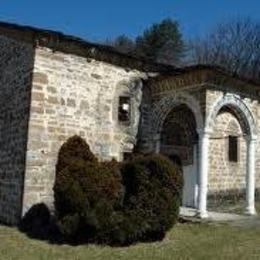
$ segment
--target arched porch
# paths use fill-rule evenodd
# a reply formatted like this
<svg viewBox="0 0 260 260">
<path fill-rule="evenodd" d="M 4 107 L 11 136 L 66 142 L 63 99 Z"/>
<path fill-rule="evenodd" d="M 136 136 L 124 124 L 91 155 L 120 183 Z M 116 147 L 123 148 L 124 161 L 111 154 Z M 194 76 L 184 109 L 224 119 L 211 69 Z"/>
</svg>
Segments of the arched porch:
<svg viewBox="0 0 260 260">
<path fill-rule="evenodd" d="M 199 159 L 200 163 L 199 178 L 199 193 L 198 210 L 200 217 L 204 218 L 208 216 L 207 211 L 207 203 L 209 167 L 209 155 L 210 139 L 213 139 L 212 133 L 218 117 L 223 112 L 229 113 L 237 119 L 241 132 L 241 136 L 245 141 L 246 153 L 245 158 L 245 170 L 246 202 L 246 213 L 250 215 L 256 214 L 255 205 L 255 161 L 256 139 L 256 128 L 254 119 L 250 110 L 240 97 L 231 94 L 227 94 L 215 101 L 206 117 L 205 124 L 205 128 L 199 132 L 199 140 L 200 152 Z"/>
<path fill-rule="evenodd" d="M 180 158 L 184 170 L 190 174 L 194 173 L 195 177 L 187 191 L 191 189 L 194 196 L 194 203 L 189 203 L 185 206 L 193 206 L 197 208 L 198 214 L 202 219 L 208 217 L 207 206 L 209 167 L 210 139 L 213 138 L 212 134 L 218 115 L 224 111 L 232 114 L 236 119 L 241 130 L 241 137 L 245 140 L 246 154 L 244 159 L 245 163 L 246 213 L 252 215 L 256 214 L 255 207 L 255 161 L 256 139 L 256 125 L 252 113 L 248 107 L 239 96 L 228 94 L 221 97 L 214 102 L 206 113 L 205 119 L 203 118 L 200 104 L 194 97 L 181 91 L 180 94 L 174 94 L 163 97 L 153 108 L 152 117 L 152 133 L 154 150 L 176 158 Z M 189 112 L 189 120 L 182 122 L 186 116 L 178 120 L 178 115 L 184 115 Z M 170 143 L 171 147 L 167 147 Z"/>
<path fill-rule="evenodd" d="M 181 93 L 166 96 L 162 98 L 153 111 L 153 136 L 154 150 L 158 153 L 162 153 L 181 166 L 183 171 L 184 182 L 182 204 L 183 206 L 196 208 L 198 205 L 198 172 L 199 168 L 198 161 L 198 137 L 197 128 L 203 127 L 203 120 L 200 105 L 194 97 L 188 94 Z"/>
</svg>

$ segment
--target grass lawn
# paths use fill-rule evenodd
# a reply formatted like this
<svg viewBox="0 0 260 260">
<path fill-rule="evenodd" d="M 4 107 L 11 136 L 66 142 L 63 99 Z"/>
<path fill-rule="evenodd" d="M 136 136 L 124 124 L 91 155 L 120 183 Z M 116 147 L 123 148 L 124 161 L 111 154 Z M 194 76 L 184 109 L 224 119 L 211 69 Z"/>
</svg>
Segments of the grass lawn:
<svg viewBox="0 0 260 260">
<path fill-rule="evenodd" d="M 257 201 L 255 205 L 256 205 L 256 210 L 258 213 L 259 215 L 260 213 L 260 201 Z"/>
<path fill-rule="evenodd" d="M 21 233 L 15 228 L 0 226 L 0 259 L 8 260 L 9 259 L 30 260 L 45 259 L 51 260 L 68 259 L 72 260 L 76 259 L 107 260 L 128 259 L 134 260 L 171 259 L 260 259 L 260 228 L 243 228 L 233 227 L 226 224 L 177 224 L 168 234 L 164 241 L 156 243 L 146 244 L 138 244 L 133 246 L 122 248 L 115 248 L 96 246 L 86 246 L 51 245 L 46 242 L 34 240 Z"/>
<path fill-rule="evenodd" d="M 240 214 L 244 214 L 246 208 L 246 204 L 245 199 L 243 200 L 239 200 L 235 202 L 231 200 L 230 201 L 226 200 L 222 201 L 223 202 L 217 201 L 217 203 L 212 202 L 214 203 L 208 205 L 208 210 L 211 211 L 223 212 L 230 213 Z M 256 211 L 260 214 L 260 198 L 256 198 L 255 207 L 256 207 Z"/>
</svg>

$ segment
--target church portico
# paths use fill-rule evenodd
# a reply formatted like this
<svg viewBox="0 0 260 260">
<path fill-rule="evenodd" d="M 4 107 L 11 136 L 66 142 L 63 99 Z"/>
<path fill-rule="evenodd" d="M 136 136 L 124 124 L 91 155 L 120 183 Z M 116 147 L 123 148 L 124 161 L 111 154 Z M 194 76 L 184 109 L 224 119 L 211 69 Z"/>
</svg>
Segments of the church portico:
<svg viewBox="0 0 260 260">
<path fill-rule="evenodd" d="M 167 82 L 163 79 L 157 83 L 152 82 L 151 123 L 151 144 L 152 149 L 165 155 L 182 166 L 184 179 L 183 198 L 182 202 L 183 206 L 197 208 L 198 214 L 201 218 L 208 218 L 208 203 L 212 197 L 217 198 L 223 196 L 244 196 L 245 204 L 244 213 L 251 215 L 256 214 L 255 205 L 256 177 L 257 122 L 254 115 L 256 102 L 252 102 L 251 96 L 241 93 L 235 85 L 227 88 L 232 91 L 228 92 L 225 86 L 216 84 L 217 80 L 214 77 L 214 83 L 197 84 L 193 86 L 189 84 L 185 86 L 183 81 L 167 78 Z M 185 109 L 191 113 L 185 113 Z M 162 83 L 166 83 L 164 88 Z"/>
<path fill-rule="evenodd" d="M 249 108 L 241 98 L 239 95 L 228 93 L 219 98 L 213 103 L 206 119 L 205 127 L 207 132 L 204 136 L 207 140 L 202 148 L 202 152 L 203 156 L 202 161 L 208 165 L 209 155 L 209 138 L 214 139 L 218 142 L 224 141 L 223 148 L 226 158 L 222 157 L 219 161 L 223 163 L 227 161 L 226 165 L 229 169 L 222 169 L 222 175 L 228 170 L 229 170 L 229 174 L 232 178 L 236 178 L 240 174 L 244 179 L 237 180 L 239 181 L 237 189 L 243 190 L 243 183 L 245 187 L 246 199 L 246 206 L 245 213 L 252 215 L 256 214 L 255 205 L 255 171 L 256 167 L 255 163 L 256 151 L 257 127 L 252 113 Z M 205 202 L 207 194 L 201 191 L 199 195 L 203 197 L 199 204 L 199 211 L 202 216 L 204 216 L 206 211 L 206 206 Z M 223 126 L 221 131 L 214 129 L 221 115 L 226 122 L 220 126 Z M 205 166 L 205 172 L 199 172 L 204 175 L 204 181 L 206 182 L 209 180 L 205 176 L 208 176 L 210 169 L 216 176 L 217 172 L 213 172 L 213 169 Z M 229 187 L 222 187 L 222 193 L 226 189 L 236 188 L 229 185 Z M 220 135 L 216 138 L 213 134 L 215 130 Z M 210 151 L 214 153 L 214 149 Z"/>
</svg>

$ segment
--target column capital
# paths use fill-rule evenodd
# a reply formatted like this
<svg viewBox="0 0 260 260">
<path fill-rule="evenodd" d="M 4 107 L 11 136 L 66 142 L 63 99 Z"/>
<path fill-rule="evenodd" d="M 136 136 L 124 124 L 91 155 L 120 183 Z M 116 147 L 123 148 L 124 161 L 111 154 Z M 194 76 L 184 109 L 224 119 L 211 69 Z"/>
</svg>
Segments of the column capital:
<svg viewBox="0 0 260 260">
<path fill-rule="evenodd" d="M 248 135 L 244 138 L 248 141 L 247 142 L 251 143 L 249 142 L 256 142 L 257 140 L 257 135 L 253 134 L 254 135 Z"/>
<path fill-rule="evenodd" d="M 197 131 L 198 135 L 201 137 L 206 136 L 210 136 L 208 135 L 212 134 L 212 130 L 208 128 L 198 128 Z"/>
</svg>

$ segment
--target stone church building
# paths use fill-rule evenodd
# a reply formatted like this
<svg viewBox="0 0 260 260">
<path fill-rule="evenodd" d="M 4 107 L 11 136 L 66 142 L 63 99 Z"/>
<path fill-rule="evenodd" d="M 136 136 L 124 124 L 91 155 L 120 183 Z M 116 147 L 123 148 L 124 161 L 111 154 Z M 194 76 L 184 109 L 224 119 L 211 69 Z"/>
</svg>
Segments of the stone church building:
<svg viewBox="0 0 260 260">
<path fill-rule="evenodd" d="M 260 120 L 260 85 L 231 75 L 220 69 L 209 66 L 196 66 L 181 68 L 152 63 L 116 52 L 113 48 L 89 43 L 77 38 L 50 31 L 4 23 L 0 23 L 0 171 L 0 221 L 9 224 L 16 224 L 24 213 L 32 206 L 40 202 L 52 205 L 57 155 L 62 144 L 73 135 L 79 135 L 86 140 L 95 154 L 102 160 L 114 159 L 121 160 L 129 155 L 136 144 L 143 152 L 155 152 L 165 154 L 182 166 L 184 176 L 183 205 L 196 208 L 200 217 L 207 217 L 207 201 L 210 196 L 235 192 L 246 194 L 246 206 L 245 211 L 249 214 L 255 214 L 255 195 L 260 188 L 260 144 L 259 140 Z"/>
</svg>

